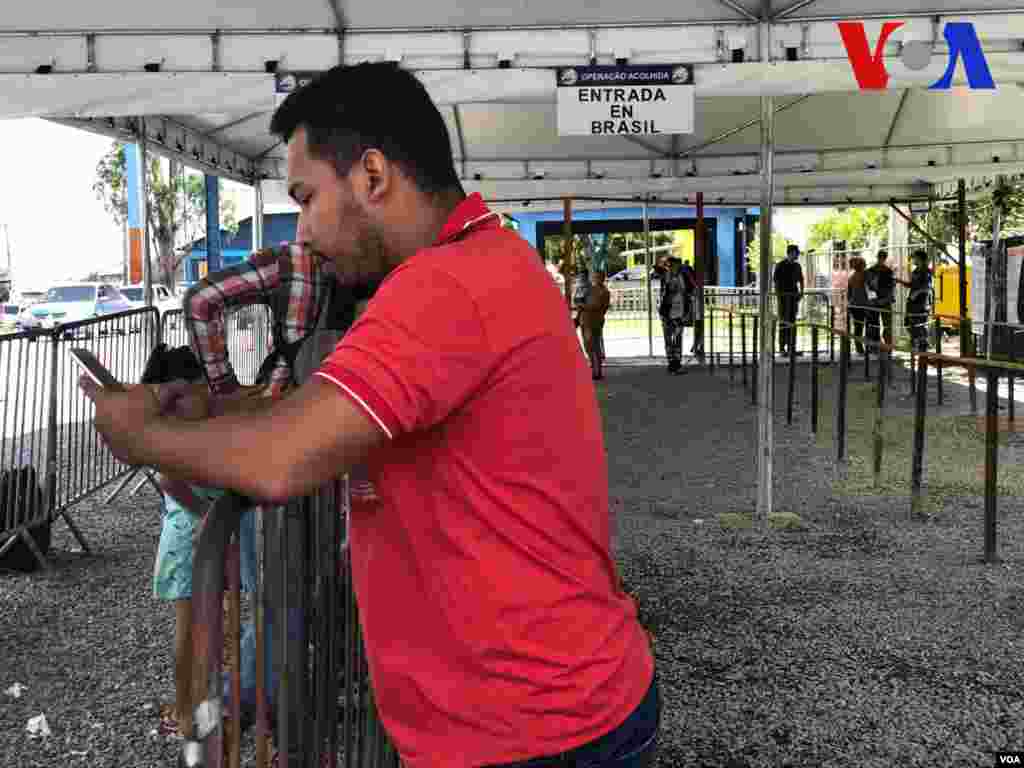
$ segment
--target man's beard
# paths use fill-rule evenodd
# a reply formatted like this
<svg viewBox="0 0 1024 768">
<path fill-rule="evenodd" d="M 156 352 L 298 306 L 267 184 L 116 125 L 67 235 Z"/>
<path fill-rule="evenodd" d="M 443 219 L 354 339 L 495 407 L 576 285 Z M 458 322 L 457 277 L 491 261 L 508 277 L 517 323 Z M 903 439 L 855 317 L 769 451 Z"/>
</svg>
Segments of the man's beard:
<svg viewBox="0 0 1024 768">
<path fill-rule="evenodd" d="M 363 299 L 371 297 L 393 267 L 389 258 L 382 233 L 353 205 L 344 215 L 354 222 L 358 222 L 358 232 L 352 252 L 335 263 L 336 278 L 342 286 L 350 290 L 357 299 Z"/>
</svg>

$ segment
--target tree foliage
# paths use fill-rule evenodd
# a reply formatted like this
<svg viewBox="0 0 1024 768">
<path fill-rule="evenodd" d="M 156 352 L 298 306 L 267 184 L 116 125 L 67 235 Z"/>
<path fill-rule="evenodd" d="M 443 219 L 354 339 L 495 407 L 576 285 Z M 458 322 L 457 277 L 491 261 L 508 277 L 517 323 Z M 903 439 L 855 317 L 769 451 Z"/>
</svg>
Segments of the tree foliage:
<svg viewBox="0 0 1024 768">
<path fill-rule="evenodd" d="M 610 235 L 609 253 L 607 264 L 607 274 L 612 275 L 626 268 L 627 262 L 623 252 L 644 248 L 644 233 L 615 233 Z M 544 238 L 544 260 L 560 267 L 563 257 L 564 236 L 560 235 L 554 235 Z M 573 235 L 573 261 L 578 273 L 582 263 L 582 254 L 586 253 L 584 242 L 585 235 Z M 651 243 L 652 247 L 674 243 L 673 232 L 660 231 L 651 233 Z"/>
<path fill-rule="evenodd" d="M 816 249 L 831 241 L 845 241 L 847 249 L 860 249 L 887 244 L 889 215 L 887 209 L 872 207 L 853 207 L 840 211 L 836 211 L 811 226 L 807 249 Z"/>
<path fill-rule="evenodd" d="M 1000 231 L 1002 237 L 1024 234 L 1024 186 L 1007 183 L 997 192 L 994 186 L 991 193 L 967 202 L 967 241 L 991 239 L 994 213 L 998 205 L 1002 214 Z M 944 243 L 955 244 L 959 242 L 958 206 L 953 202 L 934 206 L 927 216 L 919 218 L 916 222 L 931 235 Z M 927 239 L 912 229 L 910 233 L 910 243 L 924 245 Z"/>
<path fill-rule="evenodd" d="M 188 252 L 186 246 L 205 230 L 206 204 L 204 179 L 200 175 L 183 173 L 181 164 L 174 160 L 166 161 L 155 155 L 147 157 L 147 173 L 149 229 L 151 238 L 151 268 L 172 291 L 176 272 Z M 97 164 L 93 190 L 107 212 L 118 225 L 126 223 L 128 212 L 128 186 L 125 145 L 116 141 Z M 222 194 L 220 198 L 220 227 L 233 235 L 237 230 L 237 219 L 234 201 Z"/>
<path fill-rule="evenodd" d="M 746 255 L 748 262 L 750 275 L 759 272 L 760 258 L 760 223 L 758 222 L 754 227 L 751 239 L 749 240 Z M 773 231 L 772 236 L 772 263 L 776 263 L 785 259 L 788 242 L 779 231 Z"/>
</svg>

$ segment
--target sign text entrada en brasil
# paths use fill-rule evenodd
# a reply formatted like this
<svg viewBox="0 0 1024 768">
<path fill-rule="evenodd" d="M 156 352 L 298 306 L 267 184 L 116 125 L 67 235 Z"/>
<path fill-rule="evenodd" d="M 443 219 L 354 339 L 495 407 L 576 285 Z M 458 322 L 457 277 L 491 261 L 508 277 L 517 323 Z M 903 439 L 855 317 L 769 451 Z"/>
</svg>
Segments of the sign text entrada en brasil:
<svg viewBox="0 0 1024 768">
<path fill-rule="evenodd" d="M 685 65 L 632 65 L 628 66 L 601 66 L 564 68 L 558 71 L 558 128 L 561 135 L 648 135 L 693 132 L 694 93 L 691 68 Z"/>
</svg>

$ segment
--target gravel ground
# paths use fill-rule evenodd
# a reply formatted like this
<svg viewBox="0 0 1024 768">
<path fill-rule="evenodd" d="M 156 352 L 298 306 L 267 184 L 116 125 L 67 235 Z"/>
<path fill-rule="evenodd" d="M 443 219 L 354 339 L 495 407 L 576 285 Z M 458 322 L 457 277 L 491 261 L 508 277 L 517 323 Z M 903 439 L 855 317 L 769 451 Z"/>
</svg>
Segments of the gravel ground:
<svg viewBox="0 0 1024 768">
<path fill-rule="evenodd" d="M 827 439 L 814 444 L 805 415 L 787 428 L 780 379 L 776 442 L 775 511 L 799 514 L 801 527 L 764 533 L 722 524 L 754 509 L 754 410 L 740 387 L 731 388 L 724 372 L 712 378 L 700 370 L 676 379 L 658 368 L 614 367 L 603 385 L 612 502 L 618 513 L 618 555 L 627 588 L 636 596 L 643 622 L 653 633 L 666 706 L 658 766 L 971 766 L 993 766 L 993 749 L 1024 748 L 1024 665 L 1017 650 L 1024 621 L 1021 568 L 1024 564 L 1020 495 L 1000 498 L 1000 565 L 981 566 L 981 500 L 975 493 L 934 497 L 930 518 L 911 521 L 906 487 L 858 488 L 858 494 L 839 494 Z M 843 486 L 867 464 L 861 455 L 841 478 Z M 931 475 L 943 474 L 939 450 L 928 453 Z M 978 461 L 975 446 L 964 446 L 966 461 Z M 891 442 L 910 441 L 910 433 L 886 436 Z M 1003 474 L 1019 473 L 1018 466 L 1003 464 Z M 850 402 L 870 401 L 870 392 L 862 392 Z M 870 421 L 874 414 L 865 408 L 856 419 Z M 901 460 L 896 450 L 887 450 L 887 461 Z M 851 455 L 863 446 L 851 439 Z"/>
<path fill-rule="evenodd" d="M 839 494 L 826 440 L 812 441 L 805 420 L 789 428 L 777 420 L 775 510 L 799 514 L 800 528 L 762 533 L 722 523 L 750 512 L 754 503 L 754 411 L 739 385 L 695 369 L 685 377 L 669 377 L 660 366 L 610 364 L 599 390 L 605 413 L 611 496 L 617 522 L 616 548 L 625 583 L 637 599 L 643 621 L 653 633 L 666 709 L 658 766 L 989 766 L 996 748 L 1024 748 L 1024 666 L 1015 650 L 1024 621 L 1022 497 L 1001 498 L 1000 565 L 981 566 L 980 500 L 974 492 L 940 497 L 927 520 L 909 520 L 905 488 Z M 95 554 L 84 556 L 63 524 L 55 525 L 51 574 L 0 575 L 0 766 L 173 766 L 180 742 L 155 736 L 155 702 L 172 698 L 172 609 L 151 597 L 151 568 L 158 535 L 157 497 L 146 487 L 137 496 L 99 507 L 100 494 L 72 510 Z M 33 739 L 25 731 L 27 719 L 45 713 L 53 736 Z M 14 682 L 26 686 L 19 699 L 3 693 Z"/>
</svg>

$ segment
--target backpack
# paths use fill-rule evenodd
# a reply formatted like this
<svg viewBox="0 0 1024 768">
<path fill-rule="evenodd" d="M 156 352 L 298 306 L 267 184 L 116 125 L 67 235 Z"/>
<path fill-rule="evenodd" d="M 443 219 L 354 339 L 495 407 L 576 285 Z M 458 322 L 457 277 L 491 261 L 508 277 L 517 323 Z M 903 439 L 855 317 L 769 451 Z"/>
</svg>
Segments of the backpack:
<svg viewBox="0 0 1024 768">
<path fill-rule="evenodd" d="M 159 343 L 150 354 L 141 377 L 141 383 L 165 383 L 180 379 L 188 381 L 196 381 L 204 377 L 203 369 L 190 346 L 183 346 L 171 348 L 165 343 Z"/>
<path fill-rule="evenodd" d="M 312 329 L 300 339 L 290 343 L 284 340 L 284 328 L 287 315 L 288 295 L 283 291 L 277 291 L 275 295 L 267 304 L 273 318 L 272 331 L 273 347 L 261 365 L 254 384 L 262 386 L 268 384 L 270 373 L 276 368 L 279 361 L 283 359 L 291 372 L 293 385 L 300 383 L 296 370 L 296 361 L 303 344 L 320 331 L 344 332 L 354 323 L 356 303 L 373 296 L 379 286 L 378 282 L 352 287 L 343 287 L 332 279 L 327 297 L 320 305 Z"/>
<path fill-rule="evenodd" d="M 42 489 L 39 485 L 35 468 L 30 465 L 14 469 L 3 470 L 0 474 L 0 521 L 10 521 L 10 527 L 14 528 L 40 515 L 45 508 L 45 499 Z M 33 572 L 41 566 L 20 533 L 0 558 L 0 570 L 11 570 L 21 572 Z M 48 516 L 44 521 L 29 527 L 28 531 L 41 553 L 45 556 L 50 550 L 52 521 Z M 0 540 L 0 551 L 8 544 L 8 540 Z"/>
</svg>

